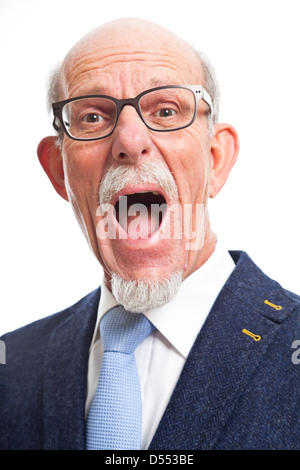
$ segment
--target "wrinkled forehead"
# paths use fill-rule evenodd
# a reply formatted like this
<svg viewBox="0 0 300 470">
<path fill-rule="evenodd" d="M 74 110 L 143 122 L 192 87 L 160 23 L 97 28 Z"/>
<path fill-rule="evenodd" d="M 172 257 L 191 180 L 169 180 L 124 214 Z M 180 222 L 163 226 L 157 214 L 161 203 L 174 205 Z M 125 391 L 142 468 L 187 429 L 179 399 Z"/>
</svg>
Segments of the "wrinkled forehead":
<svg viewBox="0 0 300 470">
<path fill-rule="evenodd" d="M 125 80 L 130 70 L 132 75 L 137 74 L 151 76 L 153 73 L 152 82 L 159 81 L 160 71 L 163 75 L 162 81 L 169 76 L 172 81 L 172 76 L 178 77 L 177 82 L 192 84 L 202 83 L 203 73 L 200 61 L 192 47 L 180 38 L 164 28 L 149 22 L 134 20 L 114 22 L 94 30 L 77 43 L 67 55 L 62 68 L 61 82 L 64 92 L 76 88 L 83 79 L 87 81 L 97 73 L 103 75 L 118 71 L 120 79 Z"/>
</svg>

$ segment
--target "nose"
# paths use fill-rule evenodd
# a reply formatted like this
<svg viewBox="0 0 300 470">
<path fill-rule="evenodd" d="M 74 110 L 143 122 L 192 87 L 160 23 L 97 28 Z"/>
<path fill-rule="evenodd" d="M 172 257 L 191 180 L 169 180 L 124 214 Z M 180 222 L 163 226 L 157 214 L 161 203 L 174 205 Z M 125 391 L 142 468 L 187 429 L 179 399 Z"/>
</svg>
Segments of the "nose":
<svg viewBox="0 0 300 470">
<path fill-rule="evenodd" d="M 118 122 L 113 134 L 112 156 L 118 163 L 135 164 L 140 160 L 149 156 L 151 152 L 152 142 L 150 138 L 148 129 L 140 118 L 135 109 L 131 106 L 125 106 L 121 111 Z"/>
</svg>

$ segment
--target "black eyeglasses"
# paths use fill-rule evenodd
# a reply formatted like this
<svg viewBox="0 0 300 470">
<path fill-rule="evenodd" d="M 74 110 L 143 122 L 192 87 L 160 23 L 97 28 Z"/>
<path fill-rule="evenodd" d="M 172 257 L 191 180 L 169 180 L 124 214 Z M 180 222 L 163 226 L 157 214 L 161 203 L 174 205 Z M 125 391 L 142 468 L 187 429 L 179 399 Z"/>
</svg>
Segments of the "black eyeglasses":
<svg viewBox="0 0 300 470">
<path fill-rule="evenodd" d="M 51 104 L 54 116 L 53 127 L 59 131 L 58 119 L 65 133 L 74 140 L 87 141 L 102 139 L 112 134 L 116 126 L 120 113 L 125 106 L 133 106 L 144 123 L 149 129 L 159 132 L 168 132 L 186 128 L 194 122 L 197 112 L 199 100 L 203 99 L 209 106 L 211 118 L 213 113 L 212 102 L 209 95 L 202 85 L 170 85 L 150 89 L 141 93 L 134 98 L 119 100 L 113 97 L 105 95 L 90 95 L 77 97 Z"/>
</svg>

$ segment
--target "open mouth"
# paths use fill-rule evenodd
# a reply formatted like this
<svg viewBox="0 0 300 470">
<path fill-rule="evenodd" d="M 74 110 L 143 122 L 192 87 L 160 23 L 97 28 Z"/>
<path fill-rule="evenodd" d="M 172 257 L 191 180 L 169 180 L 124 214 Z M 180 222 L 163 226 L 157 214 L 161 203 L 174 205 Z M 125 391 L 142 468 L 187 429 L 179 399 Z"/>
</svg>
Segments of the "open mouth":
<svg viewBox="0 0 300 470">
<path fill-rule="evenodd" d="M 117 221 L 120 226 L 130 239 L 145 239 L 150 238 L 158 231 L 167 212 L 167 203 L 165 197 L 157 191 L 143 191 L 128 194 L 124 194 L 119 197 L 114 206 L 115 213 L 114 214 Z"/>
</svg>

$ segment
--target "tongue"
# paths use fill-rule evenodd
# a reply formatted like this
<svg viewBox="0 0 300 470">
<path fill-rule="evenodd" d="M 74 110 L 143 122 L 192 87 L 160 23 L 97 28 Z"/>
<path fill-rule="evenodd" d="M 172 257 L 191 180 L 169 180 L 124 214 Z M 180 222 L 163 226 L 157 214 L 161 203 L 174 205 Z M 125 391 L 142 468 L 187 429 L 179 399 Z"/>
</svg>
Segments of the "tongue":
<svg viewBox="0 0 300 470">
<path fill-rule="evenodd" d="M 143 204 L 136 203 L 127 207 L 127 212 L 126 210 L 119 210 L 119 223 L 122 227 L 127 233 L 130 238 L 135 239 L 145 239 L 149 238 L 158 230 L 160 223 L 158 213 L 155 209 L 147 206 Z M 120 209 L 121 209 L 122 204 L 120 204 Z"/>
<path fill-rule="evenodd" d="M 128 228 L 127 232 L 130 238 L 135 239 L 146 239 L 151 237 L 154 232 L 158 229 L 159 225 L 155 217 L 151 217 L 151 211 L 147 211 L 143 210 L 136 215 L 138 216 L 128 216 L 127 218 Z"/>
</svg>

